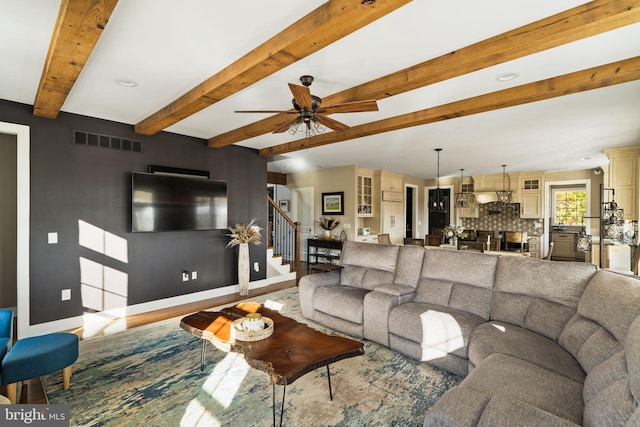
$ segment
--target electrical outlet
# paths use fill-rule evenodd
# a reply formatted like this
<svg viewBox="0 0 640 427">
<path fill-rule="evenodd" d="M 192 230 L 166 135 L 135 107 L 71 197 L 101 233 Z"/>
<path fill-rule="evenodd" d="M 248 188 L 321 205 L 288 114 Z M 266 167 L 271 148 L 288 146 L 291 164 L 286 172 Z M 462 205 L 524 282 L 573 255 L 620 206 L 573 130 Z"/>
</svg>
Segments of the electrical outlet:
<svg viewBox="0 0 640 427">
<path fill-rule="evenodd" d="M 183 271 L 182 276 L 182 280 L 186 282 L 187 281 L 189 281 L 189 272 L 187 271 Z"/>
<path fill-rule="evenodd" d="M 197 278 L 197 271 L 193 271 L 191 274 L 191 278 L 192 280 L 196 280 Z"/>
<path fill-rule="evenodd" d="M 343 224 L 343 229 L 351 229 L 351 225 L 350 223 L 347 223 Z"/>
<path fill-rule="evenodd" d="M 71 290 L 69 289 L 63 289 L 61 292 L 61 301 L 67 301 L 71 299 Z"/>
<path fill-rule="evenodd" d="M 259 272 L 259 262 L 254 262 L 254 268 L 255 272 Z"/>
</svg>

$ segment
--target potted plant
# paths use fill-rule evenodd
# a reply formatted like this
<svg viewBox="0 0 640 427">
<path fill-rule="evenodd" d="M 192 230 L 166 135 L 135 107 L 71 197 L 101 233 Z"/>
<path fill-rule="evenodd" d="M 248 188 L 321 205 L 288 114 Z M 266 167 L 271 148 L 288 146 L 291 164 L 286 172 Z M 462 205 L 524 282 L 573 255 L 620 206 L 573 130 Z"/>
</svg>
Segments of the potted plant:
<svg viewBox="0 0 640 427">
<path fill-rule="evenodd" d="M 230 240 L 227 245 L 227 247 L 239 246 L 238 267 L 238 273 L 239 293 L 243 296 L 248 295 L 249 291 L 249 275 L 250 273 L 248 244 L 261 245 L 261 234 L 262 228 L 255 224 L 257 220 L 253 219 L 248 223 L 237 224 L 233 227 L 228 227 Z"/>
<path fill-rule="evenodd" d="M 324 231 L 324 235 L 328 238 L 331 238 L 331 230 L 332 230 L 338 226 L 340 222 L 332 217 L 321 217 L 317 222 Z"/>
</svg>

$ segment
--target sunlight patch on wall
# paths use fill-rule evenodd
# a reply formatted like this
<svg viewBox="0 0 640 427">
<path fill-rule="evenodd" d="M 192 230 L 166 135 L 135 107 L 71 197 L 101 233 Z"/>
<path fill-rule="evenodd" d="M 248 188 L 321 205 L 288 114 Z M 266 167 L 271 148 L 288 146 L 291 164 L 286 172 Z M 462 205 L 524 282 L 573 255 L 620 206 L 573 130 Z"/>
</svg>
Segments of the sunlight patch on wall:
<svg viewBox="0 0 640 427">
<path fill-rule="evenodd" d="M 128 274 L 82 257 L 80 257 L 81 292 L 83 307 L 95 311 L 109 311 L 120 308 L 126 307 L 128 295 Z"/>
<path fill-rule="evenodd" d="M 111 333 L 126 329 L 126 310 L 128 303 L 128 274 L 122 271 L 85 257 L 79 257 L 80 271 L 80 293 L 84 310 L 83 333 L 84 338 L 101 333 Z M 128 244 L 127 240 L 82 220 L 78 220 L 79 234 L 79 245 L 123 263 L 128 263 Z"/>
<path fill-rule="evenodd" d="M 128 263 L 128 247 L 127 240 L 96 226 L 78 219 L 79 233 L 79 244 L 84 247 L 105 255 L 122 262 Z"/>
</svg>

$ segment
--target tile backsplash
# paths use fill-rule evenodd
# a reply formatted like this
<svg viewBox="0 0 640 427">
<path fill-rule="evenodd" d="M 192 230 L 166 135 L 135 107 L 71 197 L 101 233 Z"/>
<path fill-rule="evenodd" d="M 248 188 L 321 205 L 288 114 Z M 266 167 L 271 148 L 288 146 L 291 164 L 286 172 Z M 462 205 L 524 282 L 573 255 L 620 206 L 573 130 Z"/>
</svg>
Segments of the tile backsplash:
<svg viewBox="0 0 640 427">
<path fill-rule="evenodd" d="M 543 234 L 543 219 L 528 219 L 520 218 L 520 203 L 509 207 L 504 207 L 500 206 L 496 203 L 479 204 L 479 218 L 462 218 L 462 224 L 465 229 L 469 229 L 493 231 L 523 231 L 528 233 L 528 235 L 539 235 Z"/>
</svg>

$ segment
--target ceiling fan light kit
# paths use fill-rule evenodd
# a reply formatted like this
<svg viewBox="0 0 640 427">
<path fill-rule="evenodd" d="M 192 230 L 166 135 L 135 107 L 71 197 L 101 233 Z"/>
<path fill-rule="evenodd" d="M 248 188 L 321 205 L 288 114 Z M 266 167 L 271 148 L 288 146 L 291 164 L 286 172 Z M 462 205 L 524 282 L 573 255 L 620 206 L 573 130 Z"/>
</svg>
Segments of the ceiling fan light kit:
<svg viewBox="0 0 640 427">
<path fill-rule="evenodd" d="M 322 98 L 311 94 L 309 87 L 314 82 L 314 76 L 304 75 L 299 78 L 302 86 L 289 83 L 288 85 L 293 96 L 292 102 L 293 110 L 280 111 L 276 110 L 246 110 L 236 111 L 236 113 L 282 113 L 293 114 L 297 116 L 281 124 L 273 130 L 273 134 L 287 132 L 293 135 L 299 132 L 305 133 L 305 137 L 311 137 L 324 132 L 329 128 L 335 131 L 347 130 L 350 126 L 328 117 L 327 114 L 340 113 L 359 112 L 378 111 L 377 102 L 373 100 L 358 101 L 336 104 L 321 108 Z"/>
</svg>

